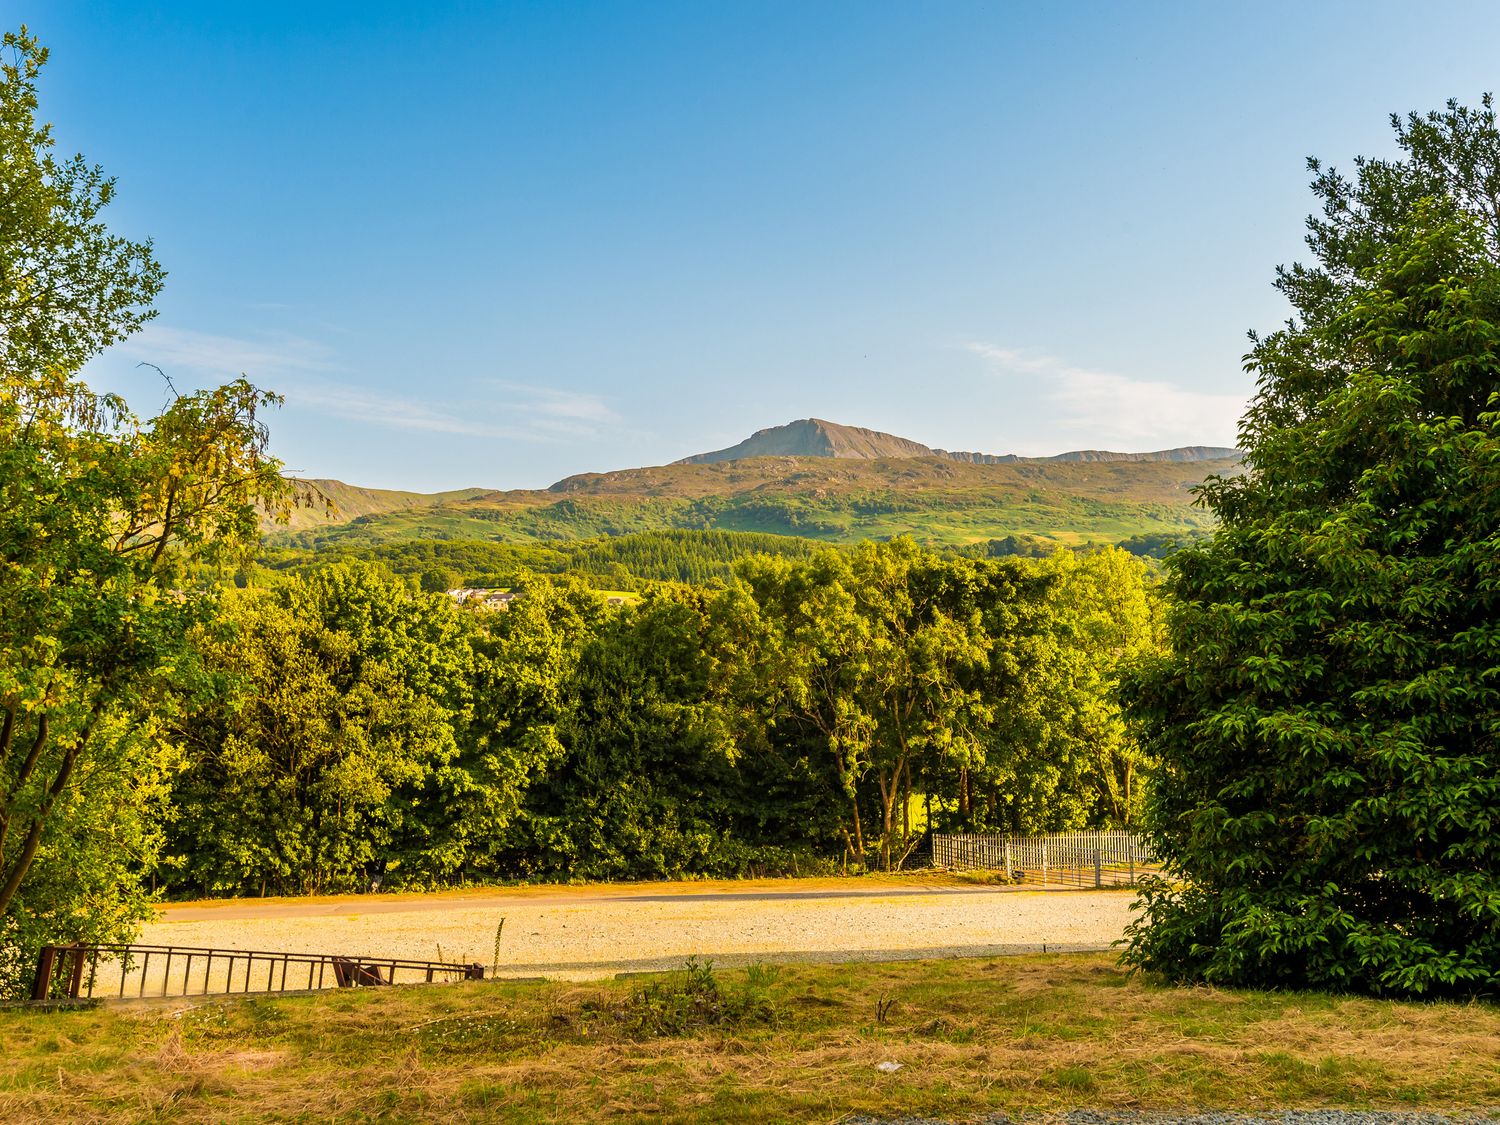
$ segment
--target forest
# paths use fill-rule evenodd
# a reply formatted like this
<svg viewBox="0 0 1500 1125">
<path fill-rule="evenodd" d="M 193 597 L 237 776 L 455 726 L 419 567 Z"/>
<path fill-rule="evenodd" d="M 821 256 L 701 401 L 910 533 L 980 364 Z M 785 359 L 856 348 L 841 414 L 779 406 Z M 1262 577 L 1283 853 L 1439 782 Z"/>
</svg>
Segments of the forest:
<svg viewBox="0 0 1500 1125">
<path fill-rule="evenodd" d="M 1158 619 L 1146 566 L 1121 550 L 1001 560 L 959 558 L 900 541 L 797 555 L 748 554 L 712 583 L 646 582 L 638 605 L 613 606 L 574 576 L 511 575 L 522 595 L 502 612 L 463 605 L 373 561 L 337 560 L 246 589 L 228 589 L 190 638 L 191 667 L 175 706 L 170 739 L 179 757 L 159 803 L 161 853 L 146 866 L 155 885 L 172 894 L 282 894 L 524 878 L 651 878 L 898 866 L 927 829 L 1030 832 L 1132 822 L 1144 764 L 1109 695 L 1118 669 L 1157 645 Z M 678 552 L 685 570 L 701 555 L 688 534 Z"/>
</svg>

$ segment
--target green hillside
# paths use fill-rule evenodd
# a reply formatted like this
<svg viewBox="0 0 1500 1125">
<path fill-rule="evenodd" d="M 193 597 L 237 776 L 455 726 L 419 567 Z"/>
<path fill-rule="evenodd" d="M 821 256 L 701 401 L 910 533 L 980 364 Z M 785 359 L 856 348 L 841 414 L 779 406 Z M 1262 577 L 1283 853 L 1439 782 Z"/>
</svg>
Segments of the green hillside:
<svg viewBox="0 0 1500 1125">
<path fill-rule="evenodd" d="M 471 488 L 430 494 L 414 492 L 364 488 L 329 479 L 293 479 L 296 501 L 287 523 L 278 525 L 267 522 L 267 529 L 296 531 L 342 524 L 357 518 L 403 510 L 435 507 L 469 500 L 488 494 L 484 488 Z"/>
<path fill-rule="evenodd" d="M 968 464 L 935 457 L 846 460 L 827 458 L 768 457 L 703 464 L 681 464 L 571 477 L 544 490 L 438 496 L 425 506 L 410 503 L 360 515 L 346 523 L 281 530 L 268 537 L 273 546 L 316 548 L 368 546 L 399 540 L 478 540 L 543 544 L 671 530 L 717 530 L 776 534 L 837 543 L 908 535 L 933 546 L 962 546 L 1022 535 L 1060 546 L 1202 531 L 1212 525 L 1207 514 L 1193 506 L 1192 488 L 1209 475 L 1241 472 L 1238 459 L 1198 461 L 1030 462 L 1006 464 Z"/>
</svg>

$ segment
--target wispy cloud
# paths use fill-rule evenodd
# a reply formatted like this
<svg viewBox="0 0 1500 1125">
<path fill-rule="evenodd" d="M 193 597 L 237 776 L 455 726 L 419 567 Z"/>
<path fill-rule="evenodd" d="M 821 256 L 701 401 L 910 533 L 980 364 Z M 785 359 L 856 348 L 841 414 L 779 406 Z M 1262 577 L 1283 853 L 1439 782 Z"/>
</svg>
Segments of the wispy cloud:
<svg viewBox="0 0 1500 1125">
<path fill-rule="evenodd" d="M 289 406 L 309 409 L 350 421 L 396 429 L 532 442 L 542 442 L 590 436 L 617 417 L 596 395 L 480 380 L 474 381 L 475 390 L 457 403 L 396 394 L 320 377 L 302 378 L 283 389 Z"/>
<path fill-rule="evenodd" d="M 285 389 L 288 406 L 308 409 L 345 420 L 396 429 L 515 440 L 538 440 L 525 426 L 507 425 L 487 419 L 490 410 L 477 410 L 461 414 L 410 397 L 387 394 L 358 386 L 327 380 L 308 381 Z"/>
<path fill-rule="evenodd" d="M 284 395 L 288 406 L 363 424 L 395 429 L 534 442 L 590 436 L 620 421 L 600 395 L 493 379 L 472 380 L 473 393 L 456 402 L 388 392 L 336 377 L 347 370 L 331 349 L 315 341 L 287 335 L 245 339 L 152 324 L 130 340 L 129 357 L 158 365 L 170 375 L 187 374 L 212 381 L 244 374 Z"/>
<path fill-rule="evenodd" d="M 476 381 L 480 386 L 492 389 L 491 401 L 511 417 L 522 419 L 537 429 L 563 434 L 592 434 L 602 427 L 618 425 L 620 418 L 599 395 L 495 379 L 481 379 Z"/>
<path fill-rule="evenodd" d="M 295 336 L 281 335 L 252 340 L 206 333 L 152 323 L 120 347 L 135 359 L 154 363 L 171 373 L 175 368 L 215 378 L 247 374 L 254 378 L 291 372 L 329 371 L 338 369 L 328 348 L 316 342 Z"/>
<path fill-rule="evenodd" d="M 1202 392 L 1161 381 L 1135 379 L 1116 372 L 1081 368 L 1046 354 L 971 341 L 964 349 L 982 358 L 995 372 L 1012 377 L 1028 377 L 1040 383 L 1047 399 L 1058 408 L 1058 424 L 1072 431 L 1084 433 L 1090 443 L 1101 446 L 1148 442 L 1175 443 L 1232 443 L 1247 400 L 1239 395 Z"/>
</svg>

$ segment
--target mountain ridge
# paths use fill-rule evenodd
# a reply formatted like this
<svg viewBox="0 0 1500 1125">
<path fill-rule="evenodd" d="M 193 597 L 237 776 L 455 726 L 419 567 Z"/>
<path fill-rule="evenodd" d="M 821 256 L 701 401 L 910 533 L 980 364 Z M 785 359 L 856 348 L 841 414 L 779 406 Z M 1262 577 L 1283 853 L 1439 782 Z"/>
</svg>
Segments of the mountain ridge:
<svg viewBox="0 0 1500 1125">
<path fill-rule="evenodd" d="M 1228 459 L 1244 456 L 1240 450 L 1231 447 L 1187 446 L 1149 452 L 1127 453 L 1093 449 L 1071 451 L 1044 457 L 943 450 L 883 431 L 844 425 L 817 418 L 807 418 L 759 430 L 735 445 L 682 458 L 670 464 L 677 465 L 705 464 L 772 456 L 819 457 L 853 460 L 868 460 L 911 457 L 937 457 L 970 464 L 1007 464 L 1080 461 L 1091 462 L 1128 461 L 1199 461 Z"/>
<path fill-rule="evenodd" d="M 675 529 L 754 531 L 840 542 L 911 534 L 924 542 L 960 545 L 1019 535 L 1056 545 L 1116 541 L 1134 535 L 1202 531 L 1212 521 L 1193 505 L 1194 488 L 1208 476 L 1244 472 L 1240 451 L 1197 446 L 1135 454 L 1087 449 L 1043 458 L 941 451 L 878 431 L 808 419 L 760 432 L 731 448 L 666 465 L 574 474 L 543 489 L 464 489 L 432 494 L 361 488 L 336 481 L 295 482 L 312 503 L 294 511 L 291 525 L 266 526 L 273 544 L 288 545 L 418 538 L 542 542 Z"/>
</svg>

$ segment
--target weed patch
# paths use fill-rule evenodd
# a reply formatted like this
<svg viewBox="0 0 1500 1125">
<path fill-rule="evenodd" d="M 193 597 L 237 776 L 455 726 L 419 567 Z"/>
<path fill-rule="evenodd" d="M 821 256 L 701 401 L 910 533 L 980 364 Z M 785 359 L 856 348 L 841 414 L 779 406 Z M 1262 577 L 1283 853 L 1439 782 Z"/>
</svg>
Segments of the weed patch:
<svg viewBox="0 0 1500 1125">
<path fill-rule="evenodd" d="M 725 984 L 715 972 L 712 963 L 689 959 L 683 971 L 649 982 L 615 1004 L 601 1005 L 591 1002 L 584 1007 L 584 1015 L 611 1022 L 630 1039 L 642 1039 L 683 1036 L 708 1029 L 730 1032 L 751 1028 L 778 1028 L 782 1022 L 782 1009 L 771 993 L 779 972 L 772 967 L 751 966 L 740 984 Z"/>
</svg>

